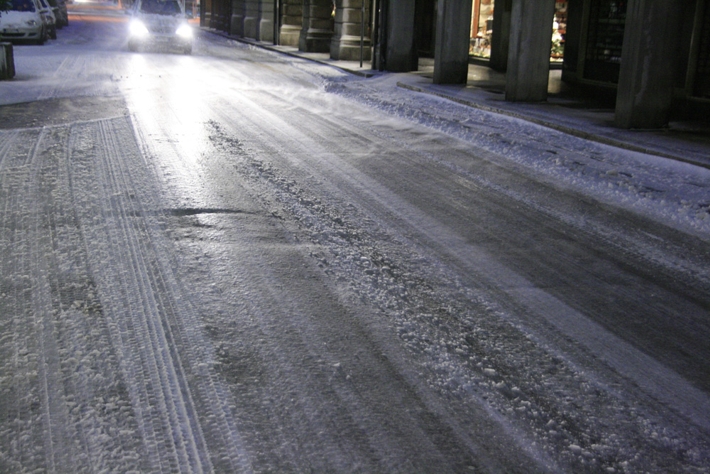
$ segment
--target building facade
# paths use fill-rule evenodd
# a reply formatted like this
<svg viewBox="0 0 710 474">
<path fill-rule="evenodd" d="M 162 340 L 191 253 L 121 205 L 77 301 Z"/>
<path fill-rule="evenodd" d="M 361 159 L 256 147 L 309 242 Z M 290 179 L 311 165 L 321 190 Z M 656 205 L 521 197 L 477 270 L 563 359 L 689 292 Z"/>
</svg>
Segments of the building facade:
<svg viewBox="0 0 710 474">
<path fill-rule="evenodd" d="M 470 58 L 488 61 L 493 70 L 506 71 L 506 101 L 546 101 L 550 67 L 562 67 L 563 81 L 601 91 L 616 97 L 616 125 L 627 128 L 654 128 L 664 126 L 672 116 L 706 119 L 710 108 L 710 0 L 202 0 L 200 12 L 202 26 L 218 29 L 236 36 L 297 47 L 302 51 L 329 52 L 332 59 L 371 61 L 373 69 L 395 72 L 415 71 L 421 56 L 434 57 L 434 83 L 465 84 Z"/>
<path fill-rule="evenodd" d="M 619 126 L 641 128 L 662 126 L 671 114 L 696 119 L 707 119 L 710 115 L 710 0 L 570 0 L 569 4 L 563 75 L 565 81 L 599 89 L 616 91 L 616 121 Z"/>
</svg>

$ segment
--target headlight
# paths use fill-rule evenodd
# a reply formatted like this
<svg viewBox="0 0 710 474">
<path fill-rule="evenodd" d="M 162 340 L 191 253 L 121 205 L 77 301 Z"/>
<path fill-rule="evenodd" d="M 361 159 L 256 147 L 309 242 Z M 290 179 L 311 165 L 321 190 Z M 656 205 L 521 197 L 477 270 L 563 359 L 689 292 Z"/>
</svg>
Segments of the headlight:
<svg viewBox="0 0 710 474">
<path fill-rule="evenodd" d="M 131 35 L 137 37 L 145 37 L 149 35 L 149 32 L 147 28 L 141 21 L 137 20 L 132 20 L 129 25 L 129 30 Z"/>
<path fill-rule="evenodd" d="M 187 39 L 192 38 L 193 34 L 192 28 L 190 26 L 186 24 L 181 24 L 176 31 L 176 35 L 182 38 Z"/>
<path fill-rule="evenodd" d="M 36 26 L 38 24 L 36 20 L 27 20 L 26 23 L 27 25 L 32 26 Z"/>
</svg>

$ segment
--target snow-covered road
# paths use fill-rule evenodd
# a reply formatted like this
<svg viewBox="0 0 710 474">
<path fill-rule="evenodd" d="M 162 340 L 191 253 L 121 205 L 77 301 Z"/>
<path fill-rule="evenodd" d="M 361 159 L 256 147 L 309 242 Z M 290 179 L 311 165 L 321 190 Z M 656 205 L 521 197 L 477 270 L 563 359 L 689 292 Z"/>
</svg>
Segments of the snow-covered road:
<svg viewBox="0 0 710 474">
<path fill-rule="evenodd" d="M 589 142 L 530 124 L 396 88 L 395 74 L 361 79 L 331 68 L 201 33 L 192 56 L 161 52 L 127 53 L 121 21 L 75 21 L 46 46 L 16 46 L 17 79 L 0 83 L 0 399 L 0 472 L 710 472 L 710 170 Z"/>
</svg>

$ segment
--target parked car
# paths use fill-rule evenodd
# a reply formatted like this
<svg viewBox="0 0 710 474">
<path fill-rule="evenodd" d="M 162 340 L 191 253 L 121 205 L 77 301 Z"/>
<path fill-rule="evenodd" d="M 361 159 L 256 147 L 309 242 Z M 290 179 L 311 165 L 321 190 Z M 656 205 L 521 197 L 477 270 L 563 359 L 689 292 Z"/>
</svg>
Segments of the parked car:
<svg viewBox="0 0 710 474">
<path fill-rule="evenodd" d="M 47 24 L 41 12 L 41 7 L 37 0 L 11 0 L 10 10 L 0 15 L 0 40 L 4 41 L 23 42 L 30 42 L 42 45 L 46 40 L 48 36 Z"/>
<path fill-rule="evenodd" d="M 47 2 L 47 0 L 37 0 L 40 8 L 40 12 L 46 25 L 48 36 L 52 39 L 56 39 L 57 35 L 56 18 L 51 8 Z"/>
<path fill-rule="evenodd" d="M 47 1 L 53 12 L 55 16 L 56 22 L 56 27 L 61 29 L 69 24 L 67 7 L 66 6 L 65 0 L 47 0 Z"/>
<path fill-rule="evenodd" d="M 161 45 L 177 48 L 188 54 L 192 53 L 193 37 L 193 31 L 188 23 L 182 3 L 177 0 L 136 0 L 127 13 L 132 16 L 129 25 L 128 48 L 133 52 L 144 46 Z"/>
</svg>

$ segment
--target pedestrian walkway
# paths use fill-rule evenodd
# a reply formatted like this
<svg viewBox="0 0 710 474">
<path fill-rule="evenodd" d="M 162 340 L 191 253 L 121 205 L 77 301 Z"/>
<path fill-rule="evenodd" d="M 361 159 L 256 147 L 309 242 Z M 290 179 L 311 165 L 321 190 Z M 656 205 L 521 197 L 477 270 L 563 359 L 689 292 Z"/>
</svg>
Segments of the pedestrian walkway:
<svg viewBox="0 0 710 474">
<path fill-rule="evenodd" d="M 560 69 L 551 69 L 547 103 L 508 102 L 504 100 L 505 74 L 497 72 L 480 63 L 470 63 L 467 85 L 433 85 L 433 59 L 424 58 L 419 61 L 419 71 L 399 74 L 397 86 L 417 92 L 435 95 L 469 106 L 518 118 L 583 138 L 617 147 L 694 164 L 710 169 L 710 122 L 672 122 L 668 128 L 659 130 L 627 130 L 614 127 L 614 109 L 602 101 L 576 93 L 562 82 Z M 372 77 L 383 73 L 372 70 L 369 62 L 331 60 L 328 53 L 304 53 L 293 47 L 276 45 L 243 38 L 232 37 L 210 29 L 204 30 L 236 40 L 267 49 L 333 66 L 345 71 L 365 77 Z"/>
</svg>

